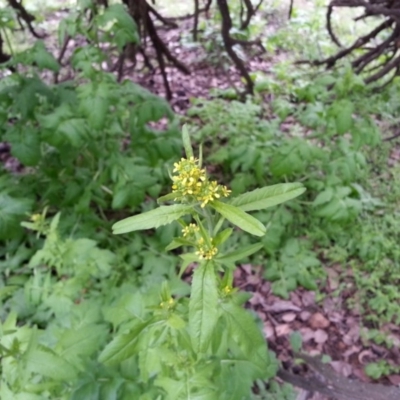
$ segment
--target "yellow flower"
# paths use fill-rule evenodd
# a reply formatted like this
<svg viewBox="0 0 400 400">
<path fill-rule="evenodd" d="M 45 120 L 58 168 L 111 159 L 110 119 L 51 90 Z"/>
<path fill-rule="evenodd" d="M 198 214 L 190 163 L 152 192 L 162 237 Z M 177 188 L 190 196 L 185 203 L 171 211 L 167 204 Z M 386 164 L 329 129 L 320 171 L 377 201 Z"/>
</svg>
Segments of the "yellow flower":
<svg viewBox="0 0 400 400">
<path fill-rule="evenodd" d="M 197 232 L 199 231 L 199 227 L 195 224 L 191 223 L 190 224 L 182 229 L 183 238 L 184 237 L 188 237 L 194 235 L 196 231 Z"/>
<path fill-rule="evenodd" d="M 41 220 L 42 219 L 42 215 L 40 214 L 33 214 L 32 216 L 31 214 L 30 220 L 33 222 L 37 222 Z"/>
<path fill-rule="evenodd" d="M 176 195 L 175 201 L 191 201 L 195 200 L 200 202 L 202 209 L 210 202 L 221 197 L 227 197 L 231 191 L 224 186 L 218 185 L 217 181 L 208 181 L 205 169 L 201 169 L 199 166 L 199 160 L 192 157 L 188 159 L 182 158 L 179 162 L 175 163 L 173 172 L 178 173 L 172 177 L 173 183 L 172 190 Z"/>
<path fill-rule="evenodd" d="M 227 287 L 226 285 L 223 289 L 223 292 L 226 296 L 227 295 L 232 292 L 232 287 L 231 287 L 227 285 Z"/>
<path fill-rule="evenodd" d="M 200 238 L 197 243 L 197 249 L 196 253 L 199 257 L 202 261 L 202 259 L 211 260 L 218 252 L 218 250 L 216 246 L 207 247 L 203 238 Z"/>
</svg>

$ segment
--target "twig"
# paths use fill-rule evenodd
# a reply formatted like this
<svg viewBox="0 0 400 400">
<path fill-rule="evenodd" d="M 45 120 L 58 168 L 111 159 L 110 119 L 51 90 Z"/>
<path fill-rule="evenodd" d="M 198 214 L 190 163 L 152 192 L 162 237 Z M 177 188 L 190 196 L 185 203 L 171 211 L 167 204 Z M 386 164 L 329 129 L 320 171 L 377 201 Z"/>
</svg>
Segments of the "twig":
<svg viewBox="0 0 400 400">
<path fill-rule="evenodd" d="M 326 18 L 326 24 L 329 35 L 331 39 L 338 47 L 342 47 L 342 45 L 334 33 L 332 27 L 332 20 L 333 8 L 332 4 L 329 4 L 327 9 Z"/>
<path fill-rule="evenodd" d="M 221 33 L 223 40 L 225 48 L 229 56 L 232 60 L 246 82 L 247 91 L 249 94 L 253 94 L 254 88 L 254 84 L 244 64 L 233 49 L 234 42 L 230 35 L 230 30 L 232 27 L 232 22 L 227 1 L 228 0 L 216 0 L 221 14 L 222 20 Z"/>
</svg>

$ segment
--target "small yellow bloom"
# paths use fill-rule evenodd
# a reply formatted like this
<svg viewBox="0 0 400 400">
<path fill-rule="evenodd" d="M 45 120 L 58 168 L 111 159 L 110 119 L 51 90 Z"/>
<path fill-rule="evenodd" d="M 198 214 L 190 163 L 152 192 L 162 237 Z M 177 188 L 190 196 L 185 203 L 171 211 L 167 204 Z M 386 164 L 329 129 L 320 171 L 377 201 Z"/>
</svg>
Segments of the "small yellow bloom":
<svg viewBox="0 0 400 400">
<path fill-rule="evenodd" d="M 232 290 L 232 287 L 231 287 L 227 285 L 227 286 L 224 287 L 223 290 L 225 294 L 229 294 Z"/>
<path fill-rule="evenodd" d="M 196 234 L 194 233 L 199 231 L 199 227 L 195 224 L 191 223 L 190 224 L 182 229 L 182 230 L 183 237 L 187 237 Z"/>
<path fill-rule="evenodd" d="M 37 222 L 41 220 L 42 219 L 42 215 L 40 214 L 33 214 L 32 216 L 31 214 L 30 220 L 33 222 Z"/>
<path fill-rule="evenodd" d="M 172 177 L 173 183 L 172 190 L 176 195 L 175 201 L 199 201 L 202 208 L 204 208 L 208 203 L 220 198 L 221 196 L 226 197 L 229 195 L 230 191 L 224 186 L 219 185 L 216 181 L 208 181 L 205 169 L 201 169 L 199 166 L 199 160 L 191 156 L 188 160 L 183 158 L 178 162 L 174 164 L 174 172 L 178 174 Z"/>
</svg>

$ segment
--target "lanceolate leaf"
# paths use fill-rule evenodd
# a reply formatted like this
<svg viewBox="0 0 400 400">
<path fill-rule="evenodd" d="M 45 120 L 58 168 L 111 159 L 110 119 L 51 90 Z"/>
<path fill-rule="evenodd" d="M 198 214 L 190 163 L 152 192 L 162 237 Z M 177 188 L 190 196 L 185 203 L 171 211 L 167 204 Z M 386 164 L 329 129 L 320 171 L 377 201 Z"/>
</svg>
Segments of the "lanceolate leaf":
<svg viewBox="0 0 400 400">
<path fill-rule="evenodd" d="M 137 342 L 140 335 L 143 331 L 151 325 L 158 322 L 158 321 L 153 318 L 138 325 L 128 333 L 118 335 L 108 344 L 102 352 L 99 357 L 99 362 L 106 364 L 112 364 L 119 363 L 129 358 L 137 353 Z"/>
<path fill-rule="evenodd" d="M 306 190 L 301 183 L 286 183 L 282 184 L 279 184 L 257 189 L 253 191 L 240 195 L 232 200 L 231 204 L 239 208 L 244 211 L 252 211 L 259 210 L 274 206 L 292 199 L 302 194 Z"/>
<path fill-rule="evenodd" d="M 192 290 L 189 305 L 189 325 L 191 333 L 192 341 L 195 352 L 205 352 L 211 341 L 211 337 L 218 320 L 218 293 L 217 282 L 213 264 L 212 262 L 208 262 L 199 266 L 195 271 L 193 275 L 192 286 Z"/>
<path fill-rule="evenodd" d="M 177 197 L 176 194 L 177 193 L 169 193 L 166 195 L 162 196 L 157 199 L 157 203 L 159 204 L 173 200 Z"/>
<path fill-rule="evenodd" d="M 129 217 L 114 224 L 112 228 L 114 234 L 121 234 L 133 231 L 149 229 L 154 228 L 171 223 L 182 216 L 191 212 L 192 207 L 188 205 L 172 205 L 170 206 L 162 206 L 150 211 L 130 217 Z"/>
<path fill-rule="evenodd" d="M 183 238 L 174 238 L 171 243 L 167 246 L 166 246 L 165 250 L 168 251 L 173 250 L 182 246 L 193 246 L 193 242 L 190 242 L 190 241 Z"/>
<path fill-rule="evenodd" d="M 232 228 L 228 228 L 218 234 L 214 239 L 213 242 L 215 246 L 218 246 L 224 243 L 230 236 L 233 232 L 233 230 Z"/>
<path fill-rule="evenodd" d="M 193 157 L 193 151 L 189 134 L 188 130 L 187 125 L 183 125 L 182 130 L 182 137 L 184 149 L 185 149 L 186 157 L 188 159 L 192 157 Z"/>
<path fill-rule="evenodd" d="M 258 244 L 254 244 L 246 246 L 217 258 L 218 261 L 229 264 L 234 263 L 239 260 L 249 256 L 253 254 L 259 250 L 263 247 L 263 243 L 256 243 Z"/>
<path fill-rule="evenodd" d="M 223 303 L 221 306 L 229 323 L 230 329 L 229 334 L 231 338 L 237 342 L 246 356 L 256 365 L 265 372 L 265 378 L 267 378 L 268 371 L 274 371 L 271 365 L 272 361 L 269 356 L 265 340 L 252 315 L 241 307 L 233 303 Z"/>
<path fill-rule="evenodd" d="M 218 201 L 213 201 L 211 204 L 212 207 L 225 218 L 233 224 L 245 231 L 256 236 L 262 236 L 266 233 L 266 229 L 264 225 L 259 221 L 239 208 L 232 205 L 223 203 Z"/>
</svg>

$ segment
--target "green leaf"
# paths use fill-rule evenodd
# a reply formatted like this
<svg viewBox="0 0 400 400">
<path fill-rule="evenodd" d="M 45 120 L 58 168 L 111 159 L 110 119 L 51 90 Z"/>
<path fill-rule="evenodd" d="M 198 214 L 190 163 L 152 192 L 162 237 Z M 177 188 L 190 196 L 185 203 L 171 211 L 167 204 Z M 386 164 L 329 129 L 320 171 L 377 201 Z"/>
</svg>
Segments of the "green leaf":
<svg viewBox="0 0 400 400">
<path fill-rule="evenodd" d="M 311 205 L 315 207 L 324 204 L 325 204 L 331 201 L 334 195 L 334 191 L 333 188 L 329 187 L 327 189 L 318 194 L 319 195 L 315 198 L 313 203 Z"/>
<path fill-rule="evenodd" d="M 170 244 L 165 248 L 166 251 L 170 251 L 180 247 L 183 246 L 193 246 L 193 243 L 183 238 L 174 238 Z"/>
<path fill-rule="evenodd" d="M 77 357 L 81 357 L 88 356 L 94 353 L 103 342 L 107 332 L 106 325 L 91 324 L 82 326 L 76 329 L 72 329 L 64 330 L 57 344 L 57 349 L 59 349 L 59 353 L 71 362 Z"/>
<path fill-rule="evenodd" d="M 57 129 L 57 133 L 61 133 L 64 138 L 74 147 L 81 147 L 84 143 L 87 136 L 86 134 L 87 132 L 85 121 L 83 118 L 72 118 L 61 122 Z"/>
<path fill-rule="evenodd" d="M 186 322 L 178 315 L 174 313 L 175 314 L 171 314 L 168 318 L 167 323 L 171 328 L 178 330 L 182 329 L 186 326 Z"/>
<path fill-rule="evenodd" d="M 251 314 L 247 311 L 234 303 L 231 302 L 227 303 L 222 303 L 221 306 L 229 323 L 230 327 L 229 333 L 231 337 L 241 348 L 243 352 L 247 357 L 250 360 L 262 370 L 263 370 L 265 374 L 264 378 L 269 378 L 266 375 L 268 370 L 270 370 L 272 360 L 270 360 L 265 340 L 262 333 Z"/>
<path fill-rule="evenodd" d="M 13 135 L 10 134 L 11 151 L 13 156 L 17 158 L 23 165 L 28 166 L 34 166 L 38 164 L 40 160 L 41 155 L 39 134 L 37 130 L 31 127 L 23 127 L 24 131 L 17 132 L 13 131 Z"/>
<path fill-rule="evenodd" d="M 192 211 L 192 206 L 186 205 L 173 205 L 169 206 L 161 206 L 153 210 L 130 217 L 129 217 L 114 224 L 112 228 L 113 230 L 113 234 L 121 234 L 138 230 L 143 230 L 155 228 L 168 224 L 178 219 L 182 216 L 188 214 Z"/>
<path fill-rule="evenodd" d="M 115 189 L 113 194 L 112 205 L 111 204 L 112 209 L 120 209 L 124 207 L 129 203 L 129 199 L 132 191 L 132 187 L 129 185 L 121 185 Z"/>
<path fill-rule="evenodd" d="M 162 196 L 157 199 L 157 203 L 159 204 L 173 200 L 176 198 L 176 194 L 174 193 L 169 193 L 166 195 Z"/>
<path fill-rule="evenodd" d="M 233 232 L 233 230 L 232 228 L 228 228 L 218 234 L 214 239 L 213 242 L 215 246 L 218 246 L 222 244 L 230 237 Z"/>
<path fill-rule="evenodd" d="M 205 352 L 210 344 L 213 331 L 218 321 L 218 292 L 216 275 L 214 270 L 214 266 L 212 262 L 207 262 L 198 266 L 193 275 L 191 295 L 189 305 L 189 326 L 191 334 L 192 342 L 195 352 Z"/>
<path fill-rule="evenodd" d="M 34 56 L 33 57 L 37 65 L 41 69 L 48 69 L 55 72 L 59 71 L 60 67 L 59 63 L 51 53 L 47 51 L 43 42 L 40 40 L 35 43 L 33 51 Z"/>
<path fill-rule="evenodd" d="M 354 106 L 352 102 L 348 100 L 342 100 L 335 106 L 335 111 L 337 112 L 335 120 L 336 128 L 337 133 L 340 135 L 344 134 L 350 130 L 352 126 L 353 122 L 352 114 L 354 110 Z"/>
<path fill-rule="evenodd" d="M 226 254 L 220 257 L 217 257 L 216 260 L 220 262 L 230 264 L 234 263 L 239 260 L 247 257 L 255 253 L 259 250 L 264 246 L 262 243 L 256 243 L 258 244 L 254 244 L 246 246 L 240 249 Z"/>
<path fill-rule="evenodd" d="M 198 261 L 199 260 L 199 256 L 197 254 L 193 253 L 184 253 L 186 254 L 181 254 L 180 256 L 183 260 L 182 264 L 180 268 L 178 276 L 181 277 L 183 273 L 190 264 Z"/>
<path fill-rule="evenodd" d="M 302 336 L 300 332 L 296 331 L 290 334 L 289 339 L 292 350 L 296 351 L 294 352 L 298 352 L 301 350 L 302 346 Z"/>
<path fill-rule="evenodd" d="M 20 221 L 24 218 L 26 218 L 26 215 L 31 209 L 32 202 L 28 199 L 18 198 L 12 197 L 4 193 L 0 193 L 0 239 L 8 239 L 12 237 L 16 234 L 21 230 L 20 225 Z"/>
<path fill-rule="evenodd" d="M 82 100 L 81 106 L 83 111 L 87 117 L 87 120 L 90 127 L 94 129 L 100 129 L 104 127 L 106 119 L 108 115 L 109 103 L 108 99 L 98 95 L 94 96 Z"/>
<path fill-rule="evenodd" d="M 239 208 L 235 207 L 235 206 L 217 201 L 213 201 L 210 205 L 219 213 L 225 218 L 233 224 L 237 226 L 241 229 L 247 232 L 256 236 L 262 236 L 266 233 L 266 229 L 264 225 L 259 221 Z"/>
<path fill-rule="evenodd" d="M 104 349 L 101 353 L 99 357 L 99 362 L 109 365 L 119 363 L 129 358 L 138 352 L 137 343 L 139 337 L 149 326 L 159 322 L 159 321 L 153 318 L 139 324 L 129 332 L 124 334 L 117 335 Z"/>
<path fill-rule="evenodd" d="M 193 157 L 193 151 L 189 134 L 188 130 L 187 125 L 183 125 L 182 130 L 182 137 L 184 149 L 185 149 L 186 157 L 188 159 L 191 157 Z"/>
<path fill-rule="evenodd" d="M 253 191 L 243 194 L 233 199 L 230 204 L 234 205 L 244 211 L 250 211 L 259 210 L 274 206 L 295 198 L 304 193 L 306 189 L 304 187 L 301 183 L 284 183 L 257 189 Z"/>
<path fill-rule="evenodd" d="M 73 380 L 76 376 L 77 372 L 74 367 L 65 360 L 59 356 L 50 352 L 38 349 L 34 349 L 28 353 L 26 357 L 27 369 L 33 372 L 56 380 L 69 381 Z"/>
</svg>

